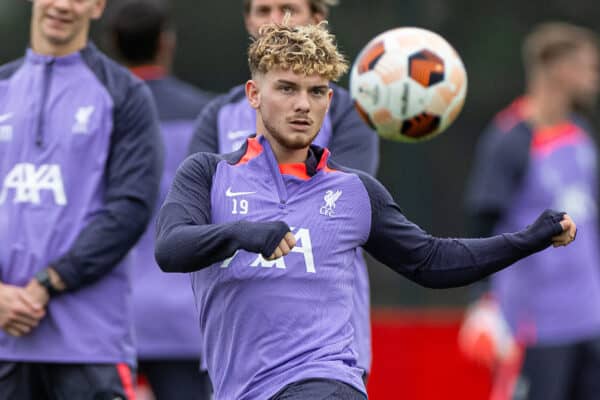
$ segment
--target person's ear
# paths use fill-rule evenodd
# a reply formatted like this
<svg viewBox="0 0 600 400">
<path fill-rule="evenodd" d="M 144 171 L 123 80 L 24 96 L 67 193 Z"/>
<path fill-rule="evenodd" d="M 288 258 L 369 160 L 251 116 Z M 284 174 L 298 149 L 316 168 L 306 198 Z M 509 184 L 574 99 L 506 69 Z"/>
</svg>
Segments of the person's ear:
<svg viewBox="0 0 600 400">
<path fill-rule="evenodd" d="M 94 5 L 92 10 L 91 17 L 92 20 L 96 20 L 100 18 L 103 14 L 104 11 L 106 7 L 106 0 L 96 0 L 95 5 Z"/>
<path fill-rule="evenodd" d="M 327 111 L 329 111 L 329 108 L 331 104 L 331 102 L 333 95 L 333 89 L 329 88 L 328 91 L 328 98 Z"/>
<path fill-rule="evenodd" d="M 245 90 L 246 96 L 251 107 L 255 109 L 258 109 L 260 105 L 260 89 L 258 84 L 255 80 L 251 79 L 246 82 L 245 86 Z"/>
</svg>

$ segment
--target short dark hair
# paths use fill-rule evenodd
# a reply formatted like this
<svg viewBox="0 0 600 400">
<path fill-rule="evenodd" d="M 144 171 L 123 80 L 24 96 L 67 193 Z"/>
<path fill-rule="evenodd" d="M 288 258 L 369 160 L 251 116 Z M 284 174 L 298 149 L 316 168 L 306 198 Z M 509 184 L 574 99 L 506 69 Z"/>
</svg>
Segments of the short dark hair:
<svg viewBox="0 0 600 400">
<path fill-rule="evenodd" d="M 157 55 L 161 33 L 171 28 L 168 7 L 162 0 L 120 0 L 118 5 L 108 15 L 108 28 L 118 57 L 128 64 L 139 65 L 152 62 Z"/>
<path fill-rule="evenodd" d="M 338 4 L 339 0 L 308 0 L 311 10 L 312 14 L 318 13 L 322 14 L 326 17 L 328 16 L 329 8 Z M 243 4 L 244 14 L 249 14 L 252 2 L 252 0 L 243 0 Z"/>
<path fill-rule="evenodd" d="M 524 41 L 522 49 L 523 55 L 523 59 L 526 71 L 530 73 L 534 70 L 545 67 L 569 55 L 575 50 L 588 46 L 599 48 L 598 36 L 592 31 L 586 28 L 562 22 L 546 22 L 535 27 L 527 36 Z"/>
</svg>

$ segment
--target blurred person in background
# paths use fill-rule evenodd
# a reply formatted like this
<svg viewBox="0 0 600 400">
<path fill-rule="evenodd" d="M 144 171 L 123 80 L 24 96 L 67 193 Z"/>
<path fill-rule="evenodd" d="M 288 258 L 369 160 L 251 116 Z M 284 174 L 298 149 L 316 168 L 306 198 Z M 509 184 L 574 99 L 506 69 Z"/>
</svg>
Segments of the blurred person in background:
<svg viewBox="0 0 600 400">
<path fill-rule="evenodd" d="M 150 219 L 159 188 L 161 153 L 158 120 L 150 93 L 143 83 L 98 50 L 88 39 L 91 21 L 100 18 L 105 8 L 105 0 L 34 0 L 32 4 L 29 47 L 24 57 L 0 68 L 0 242 L 0 399 L 133 399 L 132 370 L 135 365 L 129 263 L 122 260 L 144 231 Z"/>
<path fill-rule="evenodd" d="M 538 400 L 597 399 L 600 394 L 600 237 L 599 231 L 597 150 L 592 140 L 593 130 L 579 111 L 589 111 L 594 105 L 599 88 L 599 44 L 597 36 L 588 29 L 564 23 L 546 23 L 536 27 L 524 40 L 523 53 L 527 82 L 526 94 L 497 115 L 480 140 L 467 198 L 467 209 L 473 219 L 474 235 L 485 236 L 522 227 L 543 208 L 562 208 L 577 220 L 581 235 L 573 246 L 551 253 L 546 251 L 521 261 L 514 266 L 492 276 L 488 286 L 489 292 L 470 312 L 461 334 L 464 346 L 473 356 L 491 364 L 502 359 L 508 365 L 522 362 L 521 370 L 507 379 L 507 373 L 498 373 L 497 390 L 512 398 Z M 524 359 L 519 361 L 518 344 L 524 347 Z M 483 345 L 487 334 L 491 346 Z M 472 347 L 479 340 L 479 349 Z"/>
<path fill-rule="evenodd" d="M 315 143 L 330 149 L 334 156 L 334 160 L 342 165 L 360 170 L 374 176 L 379 162 L 379 145 L 378 136 L 365 124 L 356 111 L 348 91 L 332 83 L 334 94 L 331 105 Z M 251 107 L 246 98 L 243 84 L 231 89 L 227 94 L 217 97 L 206 107 L 198 118 L 190 147 L 190 153 L 204 152 L 227 153 L 236 150 L 245 143 L 247 137 L 256 131 L 256 111 Z M 324 20 L 328 15 L 330 7 L 337 4 L 338 0 L 243 0 L 243 14 L 246 28 L 251 37 L 257 37 L 259 28 L 266 23 L 282 21 L 285 14 L 290 13 L 289 23 L 293 25 L 314 24 Z M 357 284 L 354 296 L 355 306 L 353 316 L 358 364 L 364 371 L 366 377 L 370 371 L 371 361 L 370 302 L 368 273 L 362 253 L 359 249 L 354 260 Z"/>
<path fill-rule="evenodd" d="M 170 399 L 208 399 L 210 395 L 210 385 L 206 372 L 200 373 L 200 340 L 198 334 L 198 319 L 189 276 L 181 274 L 164 274 L 156 264 L 154 257 L 155 224 L 151 223 L 132 253 L 133 269 L 136 278 L 133 282 L 133 298 L 139 373 L 146 377 L 157 400 Z M 169 75 L 176 45 L 175 29 L 171 22 L 167 3 L 159 0 L 126 0 L 110 9 L 108 26 L 111 42 L 118 57 L 135 75 L 144 80 L 149 87 L 157 104 L 165 152 L 165 160 L 161 183 L 160 202 L 164 200 L 177 168 L 186 156 L 192 132 L 193 122 L 209 99 L 209 94 Z"/>
</svg>

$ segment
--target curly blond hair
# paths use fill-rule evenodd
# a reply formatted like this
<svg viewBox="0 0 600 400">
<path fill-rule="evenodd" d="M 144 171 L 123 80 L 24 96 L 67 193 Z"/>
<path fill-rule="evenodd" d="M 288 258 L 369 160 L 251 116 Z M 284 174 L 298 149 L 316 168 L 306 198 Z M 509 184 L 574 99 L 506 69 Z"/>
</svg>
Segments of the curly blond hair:
<svg viewBox="0 0 600 400">
<path fill-rule="evenodd" d="M 334 36 L 327 29 L 327 22 L 324 21 L 316 25 L 311 25 L 291 27 L 285 21 L 281 24 L 273 23 L 262 26 L 259 30 L 258 38 L 251 43 L 248 50 L 248 59 L 250 70 L 253 76 L 258 73 L 265 73 L 275 68 L 279 68 L 309 75 L 317 74 L 331 81 L 337 81 L 348 69 L 348 63 L 344 56 L 338 51 Z"/>
</svg>

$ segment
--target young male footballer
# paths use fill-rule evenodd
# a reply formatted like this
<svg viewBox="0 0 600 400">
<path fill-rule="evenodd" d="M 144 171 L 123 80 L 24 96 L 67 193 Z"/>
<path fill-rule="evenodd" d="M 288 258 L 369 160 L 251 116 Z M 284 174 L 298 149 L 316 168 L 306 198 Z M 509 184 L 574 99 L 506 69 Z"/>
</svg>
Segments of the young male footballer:
<svg viewBox="0 0 600 400">
<path fill-rule="evenodd" d="M 345 166 L 360 170 L 375 177 L 379 161 L 379 140 L 377 135 L 361 118 L 348 91 L 334 84 L 330 84 L 335 93 L 314 142 L 320 146 L 329 148 L 333 153 L 335 161 Z M 250 105 L 245 95 L 244 83 L 234 87 L 227 93 L 217 97 L 205 107 L 197 120 L 190 145 L 190 153 L 201 152 L 228 153 L 238 149 L 256 129 L 256 112 Z M 333 6 L 340 3 L 336 0 L 244 0 L 242 9 L 246 30 L 250 36 L 257 37 L 260 26 L 272 22 L 282 22 L 285 15 L 289 14 L 289 25 L 302 25 L 315 24 L 327 18 Z M 355 332 L 356 350 L 358 354 L 357 365 L 364 370 L 365 379 L 370 372 L 371 362 L 370 287 L 367 268 L 362 251 L 357 251 L 354 262 L 355 273 L 354 308 L 352 315 L 352 324 Z"/>
<path fill-rule="evenodd" d="M 366 399 L 363 370 L 358 367 L 351 321 L 355 283 L 353 260 L 360 246 L 397 272 L 427 287 L 450 287 L 468 284 L 550 245 L 566 245 L 574 239 L 576 226 L 566 214 L 547 210 L 525 230 L 484 239 L 443 239 L 432 237 L 407 220 L 384 187 L 368 174 L 339 166 L 330 160 L 329 150 L 312 144 L 323 122 L 333 94 L 329 84 L 347 71 L 347 64 L 324 24 L 292 27 L 284 24 L 264 25 L 248 50 L 251 78 L 244 87 L 249 103 L 257 112 L 257 135 L 249 138 L 238 151 L 222 155 L 199 153 L 192 155 L 180 167 L 158 217 L 156 258 L 163 271 L 190 273 L 199 313 L 202 347 L 217 399 Z"/>
</svg>

